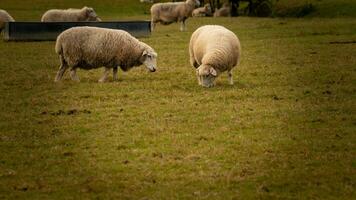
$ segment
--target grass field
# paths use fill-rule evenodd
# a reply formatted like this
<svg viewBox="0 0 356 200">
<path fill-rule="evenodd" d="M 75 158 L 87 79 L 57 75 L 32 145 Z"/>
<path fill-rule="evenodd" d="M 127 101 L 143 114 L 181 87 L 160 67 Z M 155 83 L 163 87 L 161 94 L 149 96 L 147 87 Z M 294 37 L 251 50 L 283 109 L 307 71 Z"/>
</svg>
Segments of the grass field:
<svg viewBox="0 0 356 200">
<path fill-rule="evenodd" d="M 150 38 L 141 38 L 158 52 L 158 71 L 150 74 L 143 66 L 125 73 L 119 72 L 119 82 L 97 83 L 104 70 L 79 71 L 80 83 L 72 82 L 67 73 L 61 83 L 52 82 L 60 63 L 54 51 L 54 42 L 0 42 L 0 199 L 218 199 L 355 199 L 356 161 L 356 54 L 356 18 L 311 18 L 303 19 L 283 18 L 221 18 L 189 19 L 187 32 L 178 32 L 179 25 L 159 26 Z M 218 78 L 216 87 L 209 89 L 198 87 L 193 68 L 189 65 L 188 44 L 191 33 L 202 24 L 222 24 L 237 34 L 242 44 L 242 63 L 234 70 L 235 86 L 228 85 L 226 74 Z M 27 1 L 20 5 L 16 1 L 2 0 L 7 10 L 22 20 L 34 20 L 41 11 L 30 12 L 31 4 Z M 116 16 L 132 19 L 149 19 L 148 15 L 136 13 Z M 103 8 L 111 11 L 101 17 L 108 20 L 115 18 L 114 8 Z M 47 9 L 45 1 L 37 0 L 43 10 Z M 72 7 L 81 6 L 80 1 L 72 1 Z M 65 6 L 58 1 L 51 1 L 53 5 Z M 99 1 L 108 6 L 109 1 Z M 114 5 L 121 5 L 118 0 Z"/>
</svg>

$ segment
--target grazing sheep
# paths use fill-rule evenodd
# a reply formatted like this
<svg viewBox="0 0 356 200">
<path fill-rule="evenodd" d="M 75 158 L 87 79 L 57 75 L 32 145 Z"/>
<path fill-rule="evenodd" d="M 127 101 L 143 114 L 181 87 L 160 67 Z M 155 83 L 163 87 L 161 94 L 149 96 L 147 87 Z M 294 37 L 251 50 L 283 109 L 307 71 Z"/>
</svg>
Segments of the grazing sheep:
<svg viewBox="0 0 356 200">
<path fill-rule="evenodd" d="M 81 9 L 74 9 L 72 8 L 64 10 L 57 9 L 53 9 L 46 11 L 43 15 L 41 19 L 42 22 L 60 22 L 81 21 L 102 21 L 98 17 L 96 13 L 93 8 L 87 7 L 86 6 Z"/>
<path fill-rule="evenodd" d="M 185 30 L 185 20 L 191 16 L 193 9 L 201 4 L 198 0 L 187 0 L 184 2 L 178 2 L 170 3 L 172 2 L 164 3 L 157 3 L 153 5 L 152 6 L 150 10 L 151 12 L 151 30 L 153 30 L 156 24 L 156 23 L 160 22 L 161 24 L 166 25 L 170 24 L 174 22 L 181 22 L 180 30 L 183 31 Z"/>
<path fill-rule="evenodd" d="M 15 20 L 11 17 L 7 11 L 0 9 L 0 31 L 5 27 L 5 23 L 8 22 L 14 22 Z"/>
<path fill-rule="evenodd" d="M 224 3 L 222 7 L 219 9 L 215 11 L 214 16 L 215 17 L 226 17 L 231 16 L 231 8 L 229 4 L 228 3 Z"/>
<path fill-rule="evenodd" d="M 212 16 L 212 12 L 210 4 L 205 4 L 205 6 L 203 7 L 198 8 L 194 10 L 193 9 L 192 16 L 195 17 L 199 17 Z"/>
<path fill-rule="evenodd" d="M 232 86 L 233 82 L 232 75 L 232 69 L 239 63 L 240 59 L 241 49 L 239 40 L 235 34 L 229 30 L 222 26 L 214 25 L 206 25 L 199 28 L 193 33 L 191 37 L 189 46 L 190 60 L 191 65 L 196 68 L 196 72 L 198 80 L 199 85 L 206 87 L 213 87 L 215 78 L 219 76 L 222 72 L 227 71 L 228 73 L 229 82 Z"/>
<path fill-rule="evenodd" d="M 154 0 L 140 0 L 141 3 L 154 3 Z"/>
<path fill-rule="evenodd" d="M 59 54 L 61 64 L 58 72 L 55 78 L 55 82 L 60 81 L 67 68 L 70 68 L 70 75 L 72 80 L 79 81 L 76 71 L 77 68 L 85 69 L 89 70 L 95 68 L 105 67 L 105 72 L 99 82 L 105 82 L 107 78 L 111 68 L 113 68 L 113 79 L 117 81 L 117 75 L 118 65 L 123 71 L 127 71 L 133 67 L 143 64 L 153 73 L 156 69 L 156 60 L 157 54 L 151 47 L 135 38 L 125 31 L 111 29 L 92 27 L 76 27 L 65 30 L 57 38 L 55 49 L 56 53 Z"/>
</svg>

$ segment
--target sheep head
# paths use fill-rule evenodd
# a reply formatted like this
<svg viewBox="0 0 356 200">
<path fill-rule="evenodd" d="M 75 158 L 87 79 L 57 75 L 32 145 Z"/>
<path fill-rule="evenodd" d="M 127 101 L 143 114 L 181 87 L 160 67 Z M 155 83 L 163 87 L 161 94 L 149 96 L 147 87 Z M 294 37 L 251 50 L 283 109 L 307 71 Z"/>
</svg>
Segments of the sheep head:
<svg viewBox="0 0 356 200">
<path fill-rule="evenodd" d="M 141 59 L 142 65 L 143 63 L 150 72 L 155 72 L 156 70 L 156 65 L 157 61 L 156 63 L 157 54 L 156 52 L 152 50 L 147 50 L 147 49 L 143 51 L 142 55 L 140 61 Z"/>
<path fill-rule="evenodd" d="M 85 10 L 88 21 L 101 21 L 100 17 L 99 19 L 96 13 L 93 8 L 89 7 L 84 7 L 83 9 Z"/>
<path fill-rule="evenodd" d="M 201 64 L 196 70 L 196 72 L 199 77 L 200 82 L 202 86 L 207 87 L 212 87 L 215 85 L 214 81 L 218 74 L 217 70 L 215 70 L 212 66 L 205 64 Z"/>
</svg>

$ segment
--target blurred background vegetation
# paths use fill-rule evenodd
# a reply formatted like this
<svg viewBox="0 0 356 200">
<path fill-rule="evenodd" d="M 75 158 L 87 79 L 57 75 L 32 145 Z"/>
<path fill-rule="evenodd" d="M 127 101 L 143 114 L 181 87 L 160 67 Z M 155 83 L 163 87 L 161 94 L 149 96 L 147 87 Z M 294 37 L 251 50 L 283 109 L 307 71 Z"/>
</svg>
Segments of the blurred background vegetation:
<svg viewBox="0 0 356 200">
<path fill-rule="evenodd" d="M 237 15 L 282 17 L 320 17 L 324 18 L 331 17 L 356 17 L 356 1 L 352 0 L 245 0 L 241 1 L 231 0 L 201 0 L 201 4 L 211 3 L 213 8 L 219 8 L 222 4 L 227 3 L 234 4 L 238 3 L 238 11 Z M 113 19 L 119 17 L 125 17 L 144 15 L 148 15 L 151 4 L 149 3 L 140 3 L 139 0 L 103 0 L 99 1 L 85 0 L 50 0 L 52 1 L 41 0 L 21 1 L 21 3 L 15 3 L 18 1 L 8 0 L 0 0 L 0 8 L 7 10 L 19 21 L 32 21 L 39 20 L 44 12 L 49 9 L 56 8 L 61 8 L 90 6 L 94 7 L 98 14 L 103 13 L 105 19 Z M 167 2 L 170 0 L 162 0 L 158 2 Z"/>
</svg>

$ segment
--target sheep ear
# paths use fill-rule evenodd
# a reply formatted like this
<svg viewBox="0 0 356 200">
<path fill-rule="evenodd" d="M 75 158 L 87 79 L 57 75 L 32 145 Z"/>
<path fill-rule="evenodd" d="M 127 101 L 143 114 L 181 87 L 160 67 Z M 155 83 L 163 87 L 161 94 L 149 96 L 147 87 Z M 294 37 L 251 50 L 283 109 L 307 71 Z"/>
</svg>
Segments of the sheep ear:
<svg viewBox="0 0 356 200">
<path fill-rule="evenodd" d="M 217 72 L 214 68 L 210 68 L 210 71 L 209 71 L 211 75 L 216 76 L 217 76 Z"/>
<path fill-rule="evenodd" d="M 142 63 L 146 60 L 148 53 L 146 50 L 144 50 L 141 57 L 140 56 L 140 60 Z"/>
</svg>

